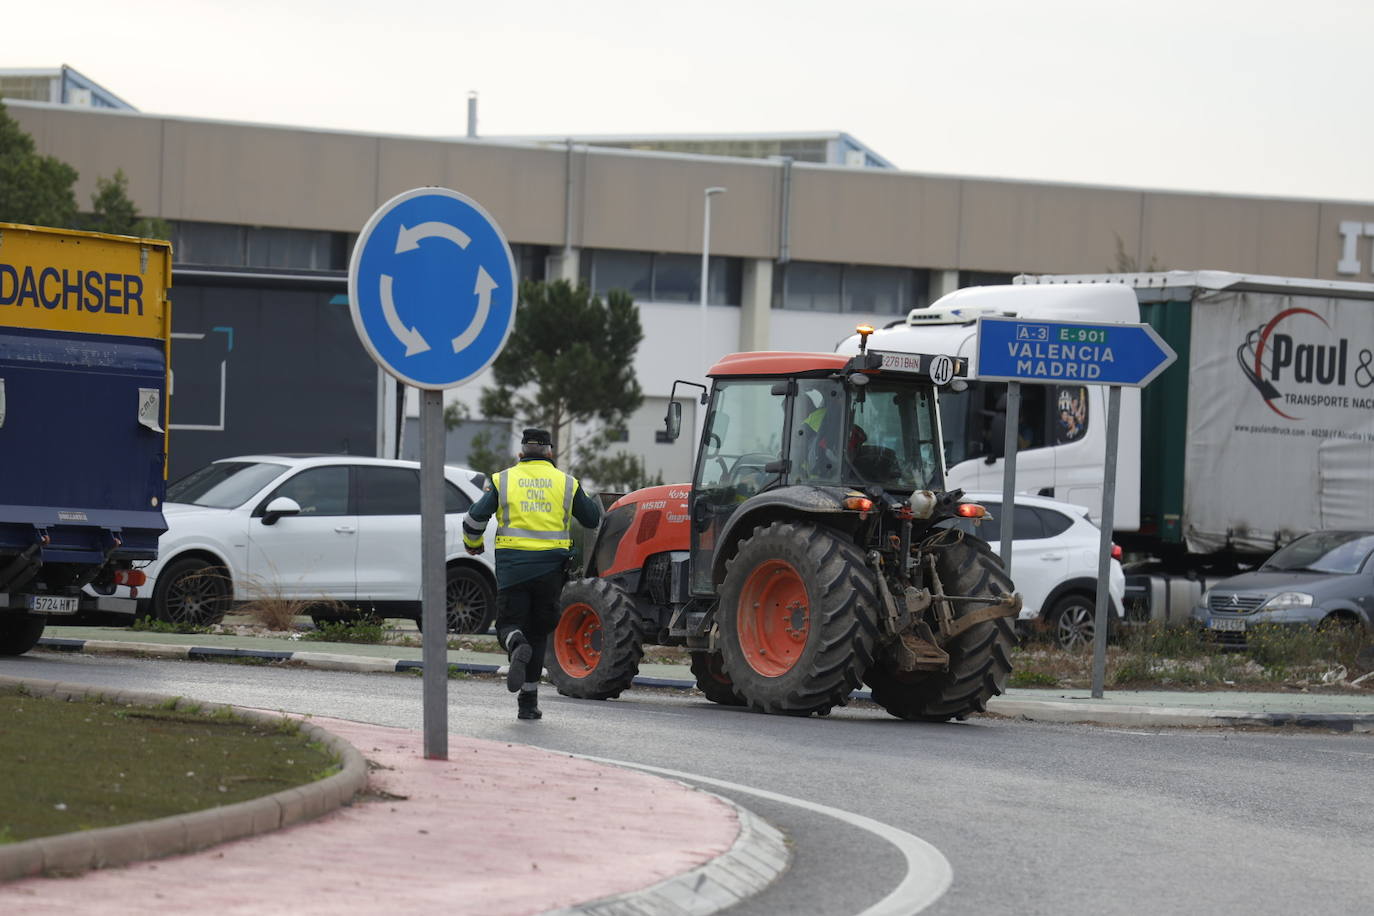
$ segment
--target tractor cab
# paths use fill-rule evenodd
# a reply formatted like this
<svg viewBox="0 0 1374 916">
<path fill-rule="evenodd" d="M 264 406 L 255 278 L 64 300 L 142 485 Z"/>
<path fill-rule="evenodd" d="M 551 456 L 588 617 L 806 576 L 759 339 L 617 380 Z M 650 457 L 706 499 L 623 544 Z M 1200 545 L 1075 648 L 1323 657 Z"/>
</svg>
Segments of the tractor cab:
<svg viewBox="0 0 1374 916">
<path fill-rule="evenodd" d="M 866 352 L 853 356 L 829 353 L 755 352 L 727 355 L 709 371 L 713 384 L 691 490 L 691 591 L 700 596 L 713 595 L 722 576 L 717 548 L 730 541 L 727 532 L 752 530 L 752 522 L 740 528 L 740 523 L 778 509 L 835 515 L 835 522 L 845 528 L 850 523 L 840 516 L 864 504 L 909 505 L 913 493 L 943 490 L 944 471 L 935 387 L 963 378 L 967 362 L 946 356 Z M 666 423 L 670 438 L 679 432 L 681 407 L 673 400 Z"/>
</svg>

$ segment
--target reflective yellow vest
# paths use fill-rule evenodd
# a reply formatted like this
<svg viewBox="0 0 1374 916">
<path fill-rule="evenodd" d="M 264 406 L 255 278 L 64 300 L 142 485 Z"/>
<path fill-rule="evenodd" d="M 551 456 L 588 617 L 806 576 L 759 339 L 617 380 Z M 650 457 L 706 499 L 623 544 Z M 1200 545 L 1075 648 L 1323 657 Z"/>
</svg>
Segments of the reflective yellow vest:
<svg viewBox="0 0 1374 916">
<path fill-rule="evenodd" d="M 524 461 L 499 473 L 497 477 L 498 502 L 495 544 L 497 548 L 529 550 L 572 549 L 571 524 L 573 499 L 578 485 L 576 478 L 561 471 L 547 460 Z"/>
</svg>

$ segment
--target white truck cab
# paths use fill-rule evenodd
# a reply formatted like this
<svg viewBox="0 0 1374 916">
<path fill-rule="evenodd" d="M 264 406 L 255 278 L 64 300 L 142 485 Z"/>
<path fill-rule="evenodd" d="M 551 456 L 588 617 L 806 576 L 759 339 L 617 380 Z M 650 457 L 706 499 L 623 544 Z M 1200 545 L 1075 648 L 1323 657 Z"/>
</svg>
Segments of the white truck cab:
<svg viewBox="0 0 1374 916">
<path fill-rule="evenodd" d="M 977 380 L 977 319 L 984 314 L 1062 321 L 1139 323 L 1140 314 L 1134 290 L 1120 285 L 1083 285 L 970 287 L 948 294 L 929 307 L 913 309 L 905 319 L 873 332 L 868 343 L 869 350 L 945 354 L 968 357 L 970 366 L 969 380 L 964 391 L 941 390 L 940 413 L 949 488 L 998 491 L 1002 487 L 1006 383 Z M 1064 382 L 1051 384 L 1021 384 L 1016 490 L 1088 506 L 1093 520 L 1100 524 L 1106 444 L 1106 387 Z M 1114 530 L 1135 532 L 1140 526 L 1140 396 L 1137 387 L 1122 391 Z M 855 334 L 836 347 L 840 353 L 858 353 L 859 339 Z"/>
</svg>

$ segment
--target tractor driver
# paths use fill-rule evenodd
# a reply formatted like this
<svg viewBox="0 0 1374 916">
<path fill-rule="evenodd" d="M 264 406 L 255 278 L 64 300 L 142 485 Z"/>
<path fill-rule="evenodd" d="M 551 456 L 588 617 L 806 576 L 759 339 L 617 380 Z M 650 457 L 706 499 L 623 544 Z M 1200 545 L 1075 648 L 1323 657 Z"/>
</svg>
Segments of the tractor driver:
<svg viewBox="0 0 1374 916">
<path fill-rule="evenodd" d="M 471 556 L 484 552 L 483 534 L 491 516 L 496 515 L 497 636 L 508 655 L 507 689 L 518 694 L 518 719 L 532 721 L 543 717 L 536 700 L 548 634 L 557 626 L 565 565 L 571 554 L 573 517 L 590 530 L 596 528 L 601 518 L 600 505 L 581 488 L 576 478 L 556 468 L 550 433 L 541 429 L 525 429 L 518 464 L 500 472 L 489 482 L 482 497 L 473 505 L 463 523 L 464 546 Z"/>
<path fill-rule="evenodd" d="M 856 424 L 850 424 L 848 436 L 843 434 L 845 420 L 843 402 L 836 398 L 832 404 L 822 390 L 813 390 L 798 398 L 798 408 L 813 407 L 797 426 L 802 442 L 802 467 L 805 477 L 830 480 L 839 477 L 841 456 L 852 460 L 858 449 L 868 438 L 863 429 Z"/>
</svg>

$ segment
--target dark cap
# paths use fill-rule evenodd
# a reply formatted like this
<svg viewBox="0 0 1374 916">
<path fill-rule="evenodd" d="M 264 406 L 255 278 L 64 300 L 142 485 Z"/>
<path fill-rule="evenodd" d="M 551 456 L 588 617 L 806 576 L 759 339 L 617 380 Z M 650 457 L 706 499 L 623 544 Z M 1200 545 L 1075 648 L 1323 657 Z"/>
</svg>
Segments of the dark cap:
<svg viewBox="0 0 1374 916">
<path fill-rule="evenodd" d="M 547 430 L 532 428 L 528 428 L 524 430 L 521 442 L 522 445 L 541 445 L 552 446 L 551 434 Z"/>
</svg>

